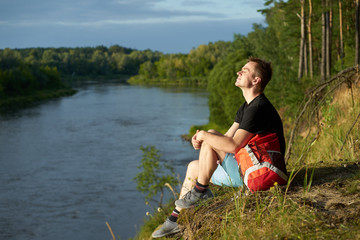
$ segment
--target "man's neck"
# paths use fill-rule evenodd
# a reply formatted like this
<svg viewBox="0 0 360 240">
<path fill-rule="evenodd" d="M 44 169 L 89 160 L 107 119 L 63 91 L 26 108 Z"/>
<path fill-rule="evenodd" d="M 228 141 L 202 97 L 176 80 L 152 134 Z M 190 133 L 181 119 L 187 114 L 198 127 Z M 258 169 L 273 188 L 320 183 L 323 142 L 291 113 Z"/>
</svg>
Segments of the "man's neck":
<svg viewBox="0 0 360 240">
<path fill-rule="evenodd" d="M 251 104 L 249 103 L 258 96 L 262 94 L 262 92 L 258 91 L 254 91 L 254 89 L 246 89 L 248 90 L 242 89 L 244 98 L 247 103 L 247 104 Z"/>
</svg>

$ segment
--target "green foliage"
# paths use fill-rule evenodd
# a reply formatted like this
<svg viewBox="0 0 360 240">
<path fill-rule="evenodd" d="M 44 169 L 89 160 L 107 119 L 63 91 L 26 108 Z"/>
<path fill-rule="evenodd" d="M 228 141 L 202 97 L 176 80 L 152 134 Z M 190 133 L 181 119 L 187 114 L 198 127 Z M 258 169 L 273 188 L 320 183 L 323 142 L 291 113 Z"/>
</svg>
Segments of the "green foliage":
<svg viewBox="0 0 360 240">
<path fill-rule="evenodd" d="M 228 126 L 233 123 L 235 114 L 237 110 L 240 106 L 239 103 L 243 102 L 243 98 L 240 91 L 234 85 L 237 77 L 236 72 L 245 64 L 244 60 L 248 57 L 245 52 L 239 50 L 234 53 L 229 55 L 225 61 L 218 63 L 210 74 L 208 82 L 208 90 L 210 93 L 208 102 L 210 111 L 210 121 L 220 126 Z"/>
<path fill-rule="evenodd" d="M 219 41 L 215 43 L 210 43 L 207 45 L 199 45 L 196 49 L 192 49 L 189 54 L 171 54 L 163 55 L 158 61 L 149 61 L 145 62 L 140 65 L 139 75 L 131 78 L 129 82 L 133 84 L 159 84 L 157 83 L 165 84 L 188 85 L 195 85 L 206 86 L 207 82 L 206 78 L 207 78 L 210 72 L 219 61 L 225 58 L 231 45 L 229 42 Z"/>
<path fill-rule="evenodd" d="M 146 198 L 148 200 L 153 200 L 157 202 L 159 206 L 161 206 L 164 193 L 165 184 L 175 185 L 177 183 L 177 179 L 174 175 L 174 169 L 169 165 L 165 163 L 161 164 L 160 160 L 161 156 L 158 150 L 153 146 L 147 146 L 145 147 L 141 146 L 140 148 L 143 153 L 143 156 L 140 164 L 138 168 L 143 170 L 137 174 L 134 179 L 137 184 L 137 188 L 140 192 L 147 193 Z M 160 191 L 160 197 L 159 202 L 153 199 Z M 167 174 L 166 175 L 166 171 L 171 173 Z"/>
<path fill-rule="evenodd" d="M 89 77 L 122 75 L 137 74 L 140 66 L 144 62 L 152 62 L 159 59 L 162 54 L 158 52 L 153 52 L 149 50 L 142 51 L 138 51 L 114 45 L 109 48 L 102 46 L 94 48 L 46 48 L 12 49 L 7 48 L 0 51 L 0 106 L 7 108 L 11 106 L 23 105 L 33 98 L 37 99 L 37 96 L 29 97 L 31 95 L 38 95 L 40 91 L 53 90 L 55 93 L 58 90 L 67 88 L 61 78 L 68 80 L 80 79 L 85 76 Z M 45 94 L 50 97 L 53 94 Z"/>
<path fill-rule="evenodd" d="M 99 46 L 95 48 L 86 47 L 80 48 L 33 48 L 12 50 L 8 49 L 0 50 L 0 57 L 4 60 L 1 67 L 9 68 L 15 64 L 20 60 L 27 64 L 45 66 L 56 67 L 62 76 L 94 76 L 114 74 L 127 74 L 133 75 L 138 74 L 139 69 L 141 64 L 147 61 L 153 62 L 159 59 L 162 54 L 158 52 L 153 52 L 149 50 L 139 51 L 127 48 L 124 48 L 117 45 L 114 45 L 108 48 L 103 46 Z"/>
<path fill-rule="evenodd" d="M 52 89 L 59 89 L 64 88 L 64 86 L 60 79 L 60 75 L 56 67 L 42 66 L 34 65 L 23 62 L 19 57 L 16 57 L 17 53 L 10 50 L 6 49 L 0 57 L 0 98 L 21 96 L 30 94 L 37 90 Z"/>
</svg>

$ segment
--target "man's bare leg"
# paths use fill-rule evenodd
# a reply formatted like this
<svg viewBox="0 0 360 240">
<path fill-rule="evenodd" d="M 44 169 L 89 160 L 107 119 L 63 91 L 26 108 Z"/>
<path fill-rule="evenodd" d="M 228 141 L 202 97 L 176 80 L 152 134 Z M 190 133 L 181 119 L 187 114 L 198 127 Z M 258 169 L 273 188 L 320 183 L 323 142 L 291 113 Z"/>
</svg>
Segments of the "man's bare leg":
<svg viewBox="0 0 360 240">
<path fill-rule="evenodd" d="M 193 189 L 197 181 L 204 185 L 208 185 L 211 180 L 211 176 L 217 167 L 217 161 L 219 160 L 222 162 L 225 157 L 226 153 L 221 151 L 214 150 L 211 146 L 207 144 L 202 144 L 199 155 L 199 160 L 195 160 L 189 163 L 186 174 L 180 193 L 179 199 L 183 198 L 185 194 Z M 209 130 L 212 134 L 223 135 L 222 134 L 214 130 Z"/>
<path fill-rule="evenodd" d="M 211 179 L 212 174 L 213 174 L 217 167 L 217 162 L 219 158 L 225 156 L 225 153 L 219 151 L 219 153 L 215 150 L 209 145 L 203 143 L 200 150 L 198 165 L 197 170 L 198 168 L 198 173 L 193 175 L 197 175 L 197 181 L 194 187 L 190 190 L 188 190 L 189 185 L 184 186 L 182 190 L 182 195 L 180 199 L 175 201 L 176 208 L 190 208 L 196 205 L 201 201 L 214 197 L 210 190 L 208 190 L 208 186 Z M 185 191 L 189 191 L 186 194 Z M 191 187 L 194 183 L 193 181 Z"/>
<path fill-rule="evenodd" d="M 217 166 L 218 159 L 224 160 L 225 154 L 226 153 L 214 151 L 209 145 L 204 144 L 201 148 L 199 156 L 199 160 L 196 160 L 189 163 L 184 181 L 181 190 L 179 198 L 181 200 L 184 196 L 186 194 L 193 189 L 195 185 L 197 180 L 206 182 L 206 186 L 210 181 L 211 177 Z M 176 206 L 171 216 L 167 219 L 159 230 L 155 231 L 152 235 L 154 237 L 160 237 L 168 235 L 180 231 L 180 230 L 176 222 L 178 216 L 182 208 L 178 206 Z M 199 180 L 201 175 L 203 180 Z M 176 217 L 174 221 L 174 216 Z"/>
<path fill-rule="evenodd" d="M 198 182 L 204 185 L 208 185 L 210 181 L 212 175 L 216 169 L 217 167 L 217 162 L 220 158 L 222 160 L 225 156 L 226 155 L 224 154 L 218 154 L 211 146 L 207 144 L 203 144 L 200 151 L 199 158 L 199 165 Z M 218 156 L 220 155 L 224 155 L 224 156 Z"/>
<path fill-rule="evenodd" d="M 171 215 L 168 217 L 160 228 L 153 232 L 152 237 L 155 238 L 162 237 L 176 233 L 180 231 L 180 229 L 177 223 L 176 222 L 182 208 L 178 207 L 175 207 L 175 208 Z M 198 176 L 199 170 L 199 160 L 194 160 L 188 164 L 186 175 L 182 186 L 179 199 L 180 199 L 195 186 L 196 180 Z"/>
<path fill-rule="evenodd" d="M 186 175 L 181 189 L 179 199 L 180 199 L 189 191 L 195 186 L 199 171 L 199 160 L 194 160 L 188 164 Z"/>
</svg>

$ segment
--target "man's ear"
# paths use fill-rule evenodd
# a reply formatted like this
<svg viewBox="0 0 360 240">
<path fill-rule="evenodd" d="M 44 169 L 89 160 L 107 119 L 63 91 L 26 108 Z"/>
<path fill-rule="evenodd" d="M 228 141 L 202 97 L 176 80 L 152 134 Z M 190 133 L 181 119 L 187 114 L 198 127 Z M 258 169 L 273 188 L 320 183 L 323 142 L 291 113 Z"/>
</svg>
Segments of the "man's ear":
<svg viewBox="0 0 360 240">
<path fill-rule="evenodd" d="M 261 78 L 259 77 L 255 77 L 253 82 L 254 86 L 256 84 L 260 84 L 261 82 Z"/>
</svg>

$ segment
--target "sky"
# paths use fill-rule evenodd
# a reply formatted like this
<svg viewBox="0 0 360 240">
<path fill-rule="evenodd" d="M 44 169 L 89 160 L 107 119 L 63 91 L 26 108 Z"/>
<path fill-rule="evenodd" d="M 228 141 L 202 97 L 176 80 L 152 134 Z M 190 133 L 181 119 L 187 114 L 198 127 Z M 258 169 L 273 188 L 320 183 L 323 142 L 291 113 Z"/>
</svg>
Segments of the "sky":
<svg viewBox="0 0 360 240">
<path fill-rule="evenodd" d="M 148 49 L 165 53 L 186 53 L 202 44 L 219 41 L 232 41 L 234 34 L 241 34 L 245 35 L 252 30 L 253 23 L 259 23 L 264 24 L 264 17 L 256 10 L 264 8 L 264 0 L 55 0 L 0 0 L 0 49 L 9 48 L 50 47 L 89 47 L 119 45 L 125 47 L 141 50 Z"/>
</svg>

